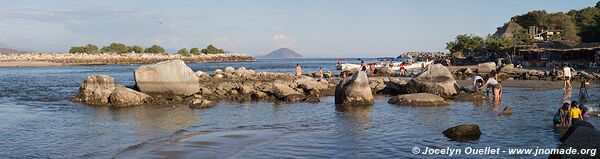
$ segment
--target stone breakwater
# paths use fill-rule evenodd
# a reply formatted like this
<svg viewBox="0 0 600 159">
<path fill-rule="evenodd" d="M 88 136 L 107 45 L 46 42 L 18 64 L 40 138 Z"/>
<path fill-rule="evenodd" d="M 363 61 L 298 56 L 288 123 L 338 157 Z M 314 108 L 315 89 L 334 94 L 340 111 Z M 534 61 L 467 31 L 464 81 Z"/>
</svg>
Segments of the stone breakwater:
<svg viewBox="0 0 600 159">
<path fill-rule="evenodd" d="M 180 55 L 162 54 L 149 54 L 145 53 L 135 54 L 105 54 L 65 53 L 26 53 L 22 54 L 0 54 L 0 62 L 28 61 L 49 62 L 70 65 L 102 64 L 148 64 L 171 60 L 181 60 L 187 62 L 223 62 L 246 61 L 255 61 L 255 59 L 250 55 L 238 53 L 199 55 L 184 56 Z"/>
</svg>

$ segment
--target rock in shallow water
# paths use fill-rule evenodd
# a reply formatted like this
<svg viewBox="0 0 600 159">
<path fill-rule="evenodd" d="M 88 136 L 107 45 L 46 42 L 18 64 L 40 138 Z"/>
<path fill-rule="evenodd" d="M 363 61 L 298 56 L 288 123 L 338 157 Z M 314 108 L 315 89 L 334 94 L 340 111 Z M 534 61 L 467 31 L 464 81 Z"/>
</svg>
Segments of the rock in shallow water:
<svg viewBox="0 0 600 159">
<path fill-rule="evenodd" d="M 369 81 L 367 76 L 364 71 L 360 71 L 356 73 L 351 77 L 344 79 L 336 86 L 335 91 L 335 104 L 345 106 L 362 106 L 366 105 L 369 106 L 374 104 L 373 94 L 369 85 Z"/>
<path fill-rule="evenodd" d="M 191 101 L 190 102 L 188 105 L 190 108 L 209 108 L 213 106 L 214 106 L 215 103 L 211 101 L 204 99 L 195 99 Z"/>
<path fill-rule="evenodd" d="M 442 132 L 445 136 L 453 140 L 464 141 L 473 140 L 477 140 L 480 138 L 481 132 L 479 126 L 475 124 L 464 124 L 456 126 L 449 128 Z"/>
<path fill-rule="evenodd" d="M 106 75 L 89 75 L 80 85 L 79 92 L 75 97 L 71 98 L 71 101 L 82 102 L 87 104 L 92 105 L 104 106 L 109 104 L 109 97 L 115 88 L 114 78 Z"/>
<path fill-rule="evenodd" d="M 415 94 L 408 94 L 400 95 L 393 97 L 389 99 L 388 103 L 393 104 L 399 105 L 418 106 L 437 106 L 448 105 L 449 103 L 444 100 L 445 99 L 441 97 L 434 94 L 424 93 L 417 93 Z"/>
<path fill-rule="evenodd" d="M 458 85 L 456 81 L 450 71 L 444 66 L 440 64 L 435 64 L 427 67 L 425 71 L 419 74 L 408 82 L 405 86 L 405 93 L 429 93 L 438 95 L 444 97 L 450 97 L 456 94 L 458 89 Z"/>
<path fill-rule="evenodd" d="M 110 96 L 109 98 L 112 106 L 115 107 L 122 107 L 135 106 L 144 104 L 150 100 L 151 98 L 149 95 L 127 88 L 119 84 Z"/>
<path fill-rule="evenodd" d="M 188 96 L 198 92 L 199 90 L 199 80 L 196 74 L 181 60 L 172 60 L 170 61 L 165 61 L 150 65 L 141 66 L 136 69 L 134 73 L 135 81 L 137 86 L 141 92 L 152 94 L 164 94 Z"/>
</svg>

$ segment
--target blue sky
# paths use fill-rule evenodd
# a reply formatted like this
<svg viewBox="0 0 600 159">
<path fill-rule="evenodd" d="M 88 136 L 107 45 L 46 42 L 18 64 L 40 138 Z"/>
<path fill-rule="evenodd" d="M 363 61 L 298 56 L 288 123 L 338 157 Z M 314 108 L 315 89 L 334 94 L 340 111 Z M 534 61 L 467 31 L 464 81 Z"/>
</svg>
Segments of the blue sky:
<svg viewBox="0 0 600 159">
<path fill-rule="evenodd" d="M 114 0 L 95 1 L 77 0 L 0 0 L 0 47 L 7 47 L 41 51 L 66 51 L 70 46 L 91 43 L 99 45 L 107 45 L 111 42 L 118 42 L 146 47 L 156 43 L 172 51 L 181 48 L 203 47 L 210 43 L 229 51 L 260 55 L 282 47 L 288 47 L 308 57 L 367 57 L 394 56 L 407 51 L 445 51 L 445 43 L 452 40 L 458 34 L 470 33 L 481 35 L 492 33 L 512 16 L 530 11 L 543 9 L 550 12 L 567 11 L 595 5 L 597 1 L 587 0 L 447 0 L 375 0 L 371 1 L 345 0 L 214 0 L 197 1 L 185 0 L 156 1 L 152 0 L 138 1 Z"/>
</svg>

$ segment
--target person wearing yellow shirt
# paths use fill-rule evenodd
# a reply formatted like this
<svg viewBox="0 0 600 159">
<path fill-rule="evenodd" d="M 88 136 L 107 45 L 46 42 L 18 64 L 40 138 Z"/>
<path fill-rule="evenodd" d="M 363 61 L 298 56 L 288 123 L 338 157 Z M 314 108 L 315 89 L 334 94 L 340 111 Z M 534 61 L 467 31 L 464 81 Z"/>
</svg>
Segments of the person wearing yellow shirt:
<svg viewBox="0 0 600 159">
<path fill-rule="evenodd" d="M 581 111 L 577 105 L 578 104 L 572 104 L 572 107 L 570 111 L 570 116 L 569 118 L 571 122 L 572 123 L 583 118 L 582 116 L 582 112 Z"/>
</svg>

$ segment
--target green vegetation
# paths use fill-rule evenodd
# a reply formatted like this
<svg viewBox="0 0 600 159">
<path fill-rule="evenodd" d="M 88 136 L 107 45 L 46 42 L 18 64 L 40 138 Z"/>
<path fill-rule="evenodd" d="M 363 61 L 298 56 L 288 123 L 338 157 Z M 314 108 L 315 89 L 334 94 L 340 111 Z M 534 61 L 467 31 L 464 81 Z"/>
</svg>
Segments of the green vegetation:
<svg viewBox="0 0 600 159">
<path fill-rule="evenodd" d="M 464 34 L 462 35 L 458 35 L 455 39 L 454 41 L 450 42 L 447 43 L 446 49 L 448 49 L 455 56 L 462 56 L 463 53 L 469 53 L 473 51 L 475 49 L 481 47 L 484 43 L 484 39 L 481 37 L 473 35 Z"/>
<path fill-rule="evenodd" d="M 207 54 L 221 54 L 225 53 L 225 51 L 221 49 L 217 48 L 212 45 L 208 45 L 207 48 L 201 50 L 202 53 Z"/>
<path fill-rule="evenodd" d="M 562 33 L 553 35 L 547 37 L 547 41 L 572 41 L 589 43 L 592 42 L 600 42 L 600 2 L 597 2 L 595 7 L 589 7 L 579 10 L 572 10 L 565 14 L 561 12 L 553 13 L 548 13 L 543 10 L 537 10 L 529 12 L 525 14 L 515 16 L 510 19 L 518 25 L 512 33 L 514 37 L 510 38 L 488 36 L 484 38 L 478 36 L 466 34 L 458 35 L 454 41 L 448 42 L 446 48 L 454 55 L 462 55 L 464 52 L 470 54 L 479 52 L 481 50 L 496 52 L 505 52 L 512 47 L 522 44 L 529 44 L 540 41 L 536 40 L 529 36 L 527 29 L 531 26 L 535 26 L 542 30 L 558 30 Z"/>
<path fill-rule="evenodd" d="M 142 47 L 135 45 L 127 48 L 129 48 L 129 51 L 127 52 L 131 52 L 140 53 L 144 51 L 144 49 Z"/>
<path fill-rule="evenodd" d="M 146 53 L 165 53 L 165 49 L 162 47 L 158 45 L 154 45 L 150 47 L 145 49 L 143 52 Z"/>
<path fill-rule="evenodd" d="M 120 43 L 111 43 L 109 46 L 103 46 L 100 50 L 96 45 L 90 44 L 85 45 L 87 46 L 74 46 L 70 48 L 69 53 L 87 53 L 91 54 L 104 53 L 129 53 L 133 52 L 138 53 L 152 53 L 165 54 L 166 52 L 164 48 L 158 45 L 153 45 L 145 49 L 138 45 L 128 46 L 124 44 Z M 195 55 L 200 55 L 201 53 L 208 54 L 222 54 L 226 52 L 221 49 L 217 48 L 212 45 L 208 45 L 205 49 L 199 50 L 196 46 L 189 51 L 185 48 L 180 49 L 177 54 L 188 56 Z"/>
<path fill-rule="evenodd" d="M 192 48 L 190 51 L 191 54 L 196 55 L 200 55 L 201 52 L 200 51 L 198 48 Z"/>
<path fill-rule="evenodd" d="M 177 53 L 177 54 L 185 56 L 191 56 L 191 55 L 186 48 L 184 48 L 180 49 Z"/>
<path fill-rule="evenodd" d="M 119 43 L 112 43 L 108 46 L 105 46 L 100 49 L 100 52 L 105 53 L 126 53 L 130 50 L 129 49 L 125 44 Z"/>
<path fill-rule="evenodd" d="M 87 46 L 74 46 L 70 48 L 69 53 L 83 53 L 94 54 L 98 53 L 98 47 L 96 45 L 90 44 L 85 45 Z"/>
<path fill-rule="evenodd" d="M 519 42 L 515 39 L 511 38 L 497 37 L 488 35 L 484 38 L 476 35 L 463 34 L 456 37 L 454 41 L 447 43 L 446 49 L 453 53 L 453 56 L 463 56 L 464 53 L 473 54 L 471 53 L 477 52 L 476 49 L 483 49 L 487 51 L 496 52 L 504 52 L 508 49 L 514 47 Z"/>
</svg>

